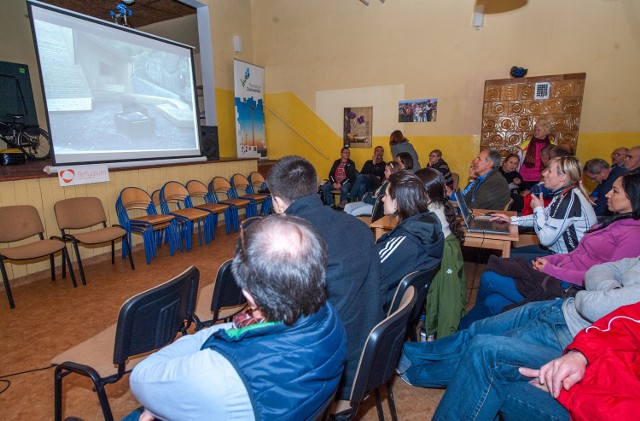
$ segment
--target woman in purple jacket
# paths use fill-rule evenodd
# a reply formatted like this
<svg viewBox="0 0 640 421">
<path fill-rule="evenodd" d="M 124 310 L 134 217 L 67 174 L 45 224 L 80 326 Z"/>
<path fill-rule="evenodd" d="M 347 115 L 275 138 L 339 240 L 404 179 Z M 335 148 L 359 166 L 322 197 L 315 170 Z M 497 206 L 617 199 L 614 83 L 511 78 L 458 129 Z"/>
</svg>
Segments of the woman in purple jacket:
<svg viewBox="0 0 640 421">
<path fill-rule="evenodd" d="M 615 215 L 587 232 L 573 252 L 553 255 L 537 259 L 533 263 L 534 269 L 559 279 L 563 288 L 573 285 L 582 286 L 585 272 L 594 265 L 623 259 L 640 255 L 640 171 L 634 171 L 619 177 L 615 182 L 611 191 L 607 194 L 609 210 Z M 482 276 L 475 306 L 460 322 L 460 329 L 467 328 L 472 322 L 501 313 L 504 307 L 522 302 L 526 298 L 517 290 L 514 278 L 501 275 L 495 272 L 485 271 Z"/>
</svg>

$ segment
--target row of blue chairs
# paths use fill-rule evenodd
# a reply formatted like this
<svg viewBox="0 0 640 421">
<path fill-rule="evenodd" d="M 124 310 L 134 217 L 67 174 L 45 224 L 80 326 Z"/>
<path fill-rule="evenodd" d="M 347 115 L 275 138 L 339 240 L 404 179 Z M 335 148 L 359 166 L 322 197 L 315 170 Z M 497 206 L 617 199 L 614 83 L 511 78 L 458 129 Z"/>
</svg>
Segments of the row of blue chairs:
<svg viewBox="0 0 640 421">
<path fill-rule="evenodd" d="M 215 229 L 218 223 L 218 215 L 224 214 L 226 233 L 239 230 L 239 209 L 244 209 L 247 217 L 257 216 L 260 204 L 260 213 L 266 215 L 271 212 L 272 204 L 270 195 L 257 193 L 266 189 L 264 178 L 256 171 L 248 177 L 236 173 L 229 181 L 222 177 L 214 177 L 208 185 L 196 180 L 191 180 L 184 185 L 175 181 L 168 181 L 162 188 L 150 193 L 138 187 L 128 187 L 122 190 L 116 202 L 116 211 L 120 224 L 127 232 L 129 244 L 133 233 L 142 235 L 147 264 L 156 256 L 158 246 L 168 242 L 171 256 L 176 250 L 187 251 L 191 250 L 193 231 L 197 224 L 199 242 L 207 244 L 215 239 Z"/>
</svg>

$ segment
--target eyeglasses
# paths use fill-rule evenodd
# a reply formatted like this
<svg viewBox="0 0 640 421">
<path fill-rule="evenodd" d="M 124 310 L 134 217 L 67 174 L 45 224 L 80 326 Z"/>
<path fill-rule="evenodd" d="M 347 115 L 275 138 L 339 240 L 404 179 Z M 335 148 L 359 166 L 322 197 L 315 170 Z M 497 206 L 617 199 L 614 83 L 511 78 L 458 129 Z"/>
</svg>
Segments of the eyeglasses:
<svg viewBox="0 0 640 421">
<path fill-rule="evenodd" d="M 248 252 L 246 251 L 245 243 L 244 232 L 249 229 L 252 225 L 257 224 L 265 218 L 262 216 L 256 216 L 254 217 L 246 218 L 240 222 L 240 229 L 239 236 L 241 244 L 241 248 L 244 253 Z"/>
</svg>

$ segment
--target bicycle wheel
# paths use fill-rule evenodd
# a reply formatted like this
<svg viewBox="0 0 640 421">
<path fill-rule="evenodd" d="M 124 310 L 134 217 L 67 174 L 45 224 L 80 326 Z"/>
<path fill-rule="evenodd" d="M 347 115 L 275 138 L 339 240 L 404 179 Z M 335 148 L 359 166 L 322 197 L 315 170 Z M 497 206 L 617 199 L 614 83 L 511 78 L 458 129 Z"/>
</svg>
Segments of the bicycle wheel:
<svg viewBox="0 0 640 421">
<path fill-rule="evenodd" d="M 21 132 L 18 137 L 18 146 L 27 156 L 31 160 L 43 160 L 49 158 L 51 151 L 51 143 L 49 133 L 40 128 L 31 128 Z"/>
</svg>

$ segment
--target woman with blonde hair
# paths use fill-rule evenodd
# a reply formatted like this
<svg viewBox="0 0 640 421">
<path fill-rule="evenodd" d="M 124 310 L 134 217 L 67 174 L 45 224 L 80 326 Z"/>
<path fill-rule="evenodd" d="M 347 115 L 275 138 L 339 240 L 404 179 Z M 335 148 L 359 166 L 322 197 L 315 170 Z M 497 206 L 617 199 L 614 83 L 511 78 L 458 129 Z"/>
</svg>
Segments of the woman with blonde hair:
<svg viewBox="0 0 640 421">
<path fill-rule="evenodd" d="M 535 244 L 518 248 L 512 250 L 511 257 L 517 257 L 529 260 L 557 253 L 567 253 L 574 250 L 583 236 L 597 221 L 597 217 L 582 183 L 582 169 L 579 160 L 574 156 L 550 159 L 547 167 L 543 173 L 543 185 L 552 192 L 552 199 L 548 206 L 544 206 L 543 194 L 532 194 L 530 205 L 533 211 L 532 215 L 508 217 L 502 214 L 494 215 L 494 219 L 498 219 L 515 225 L 533 228 L 539 240 L 539 244 Z"/>
</svg>

